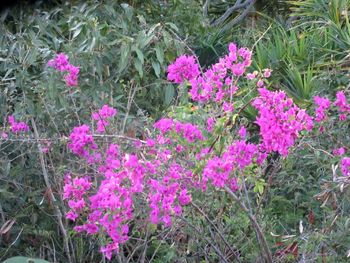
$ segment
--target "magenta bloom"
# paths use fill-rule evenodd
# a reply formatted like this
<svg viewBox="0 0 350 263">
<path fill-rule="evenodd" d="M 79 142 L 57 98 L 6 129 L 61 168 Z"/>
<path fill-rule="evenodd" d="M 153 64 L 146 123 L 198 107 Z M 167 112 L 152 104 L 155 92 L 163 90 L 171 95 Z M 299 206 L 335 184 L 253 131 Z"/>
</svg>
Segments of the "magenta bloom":
<svg viewBox="0 0 350 263">
<path fill-rule="evenodd" d="M 97 121 L 97 132 L 103 133 L 104 131 L 105 133 L 105 128 L 110 124 L 108 120 L 112 118 L 116 115 L 117 111 L 117 110 L 113 108 L 108 106 L 109 105 L 105 105 L 97 112 L 92 113 L 92 119 Z"/>
<path fill-rule="evenodd" d="M 16 122 L 16 121 L 13 115 L 9 115 L 11 116 L 8 116 L 8 121 L 10 125 L 10 131 L 14 133 L 25 132 L 29 131 L 29 127 L 26 123 L 22 122 Z"/>
<path fill-rule="evenodd" d="M 243 126 L 241 126 L 238 132 L 239 135 L 242 140 L 245 139 L 247 132 L 246 128 Z"/>
<path fill-rule="evenodd" d="M 47 65 L 50 67 L 52 67 L 59 71 L 67 71 L 68 69 L 69 64 L 68 57 L 66 54 L 62 53 L 58 54 L 57 54 L 55 58 L 48 61 Z"/>
<path fill-rule="evenodd" d="M 346 119 L 346 114 L 349 114 L 350 112 L 350 106 L 347 102 L 346 95 L 345 97 L 344 91 L 338 91 L 336 94 L 336 100 L 334 103 L 335 106 L 338 107 L 339 111 L 343 114 L 340 114 L 339 118 L 342 122 L 343 121 Z"/>
<path fill-rule="evenodd" d="M 320 96 L 315 96 L 314 99 L 315 104 L 318 106 L 316 110 L 315 116 L 316 115 L 315 121 L 318 122 L 319 122 L 325 119 L 326 117 L 325 111 L 330 107 L 330 102 L 328 98 L 318 97 Z"/>
<path fill-rule="evenodd" d="M 158 121 L 153 125 L 156 129 L 160 130 L 160 132 L 164 134 L 165 133 L 171 130 L 172 130 L 173 126 L 173 124 L 174 124 L 172 119 L 164 118 Z"/>
<path fill-rule="evenodd" d="M 47 66 L 52 67 L 61 72 L 67 72 L 67 73 L 64 77 L 67 86 L 76 86 L 78 85 L 78 81 L 79 67 L 77 67 L 69 63 L 68 56 L 63 53 L 59 53 L 61 54 L 57 54 L 55 58 L 48 61 Z"/>
<path fill-rule="evenodd" d="M 346 157 L 342 159 L 341 162 L 341 170 L 344 176 L 350 176 L 350 158 L 348 157 Z"/>
<path fill-rule="evenodd" d="M 333 153 L 334 155 L 339 156 L 343 155 L 345 153 L 345 149 L 342 147 L 339 148 L 335 149 L 334 148 Z"/>
<path fill-rule="evenodd" d="M 272 70 L 268 68 L 267 68 L 263 70 L 265 72 L 263 74 L 265 78 L 269 78 L 271 75 Z"/>
<path fill-rule="evenodd" d="M 264 88 L 259 89 L 260 96 L 254 100 L 253 105 L 259 112 L 256 122 L 260 127 L 260 132 L 263 141 L 262 144 L 263 149 L 268 153 L 275 151 L 285 156 L 288 154 L 288 149 L 293 146 L 295 141 L 298 136 L 300 131 L 305 130 L 310 130 L 313 125 L 311 117 L 303 110 L 298 108 L 294 103 L 292 99 L 287 97 L 284 91 L 272 92 Z"/>
<path fill-rule="evenodd" d="M 188 81 L 198 76 L 200 72 L 199 67 L 194 56 L 190 56 L 182 55 L 176 59 L 174 63 L 168 66 L 168 74 L 167 76 L 168 80 L 178 84 L 182 83 L 184 80 L 188 80 Z"/>
</svg>

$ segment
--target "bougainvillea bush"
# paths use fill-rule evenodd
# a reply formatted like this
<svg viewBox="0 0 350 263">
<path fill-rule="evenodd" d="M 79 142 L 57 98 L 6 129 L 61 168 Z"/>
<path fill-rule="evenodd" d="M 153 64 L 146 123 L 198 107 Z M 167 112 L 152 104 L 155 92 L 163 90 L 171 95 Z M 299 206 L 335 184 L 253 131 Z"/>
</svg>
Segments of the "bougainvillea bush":
<svg viewBox="0 0 350 263">
<path fill-rule="evenodd" d="M 300 107 L 283 91 L 269 89 L 269 77 L 273 74 L 269 68 L 251 72 L 252 52 L 246 48 L 239 48 L 232 42 L 228 48 L 228 53 L 207 69 L 202 69 L 194 56 L 182 55 L 168 67 L 168 79 L 179 85 L 177 103 L 166 116 L 158 120 L 142 134 L 142 138 L 130 137 L 119 132 L 123 121 L 116 109 L 106 104 L 91 113 L 90 122 L 77 124 L 67 138 L 63 138 L 69 150 L 75 157 L 66 160 L 65 174 L 62 188 L 56 195 L 61 196 L 69 210 L 64 215 L 77 235 L 96 237 L 99 241 L 100 251 L 108 259 L 125 254 L 123 247 L 138 236 L 147 235 L 145 226 L 156 226 L 165 229 L 180 226 L 191 226 L 195 231 L 200 232 L 193 224 L 197 219 L 192 213 L 193 209 L 198 210 L 213 227 L 225 247 L 230 247 L 227 253 L 215 239 L 203 237 L 205 242 L 212 248 L 211 260 L 240 261 L 263 258 L 267 261 L 314 257 L 314 252 L 307 251 L 308 242 L 317 244 L 317 231 L 311 231 L 317 220 L 312 210 L 306 215 L 310 229 L 304 229 L 302 217 L 298 229 L 300 236 L 272 233 L 280 228 L 272 225 L 265 226 L 261 210 L 274 208 L 275 201 L 270 204 L 263 200 L 271 193 L 280 193 L 285 186 L 278 183 L 283 177 L 283 172 L 290 171 L 289 163 L 303 167 L 310 165 L 293 160 L 296 154 L 311 152 L 325 155 L 323 167 L 330 173 L 325 190 L 315 196 L 325 207 L 333 197 L 346 194 L 349 184 L 350 158 L 348 152 L 346 128 L 350 112 L 346 89 L 338 91 L 334 99 L 318 96 L 314 97 L 313 106 L 306 110 Z M 232 221 L 239 220 L 252 227 L 257 248 L 256 252 L 241 248 L 238 243 L 229 244 L 231 232 L 222 232 L 203 210 L 196 205 L 204 197 L 206 203 L 217 203 L 223 196 L 227 203 L 238 211 Z M 47 175 L 44 163 L 44 155 L 50 153 L 52 140 L 40 140 L 34 119 L 28 124 L 10 114 L 0 136 L 4 144 L 20 140 L 36 140 L 45 180 Z M 57 71 L 58 81 L 65 82 L 69 89 L 79 88 L 79 67 L 71 64 L 67 55 L 60 53 L 46 63 Z M 332 249 L 325 245 L 321 246 L 321 258 L 329 257 L 341 260 L 348 256 L 346 229 L 342 237 L 343 243 Z M 49 181 L 45 181 L 48 189 L 46 195 L 55 208 L 56 214 L 60 218 Z M 65 251 L 69 254 L 68 236 L 62 222 L 61 231 L 66 243 Z M 323 218 L 325 225 L 330 219 L 333 226 L 338 218 L 336 211 L 333 218 Z M 230 220 L 225 219 L 229 227 L 235 229 Z M 341 211 L 346 211 L 347 204 L 343 202 Z M 246 221 L 241 218 L 240 213 L 246 214 Z M 275 208 L 271 214 L 279 217 Z M 277 222 L 272 215 L 271 222 Z M 320 184 L 317 189 L 326 186 Z M 226 215 L 222 210 L 219 214 Z"/>
<path fill-rule="evenodd" d="M 306 110 L 298 107 L 284 91 L 267 89 L 269 79 L 272 70 L 264 69 L 259 72 L 250 72 L 249 67 L 252 61 L 252 52 L 246 48 L 240 48 L 231 42 L 227 54 L 209 68 L 201 70 L 196 57 L 183 55 L 168 67 L 168 79 L 179 85 L 178 109 L 191 102 L 191 114 L 176 114 L 176 108 L 166 117 L 160 119 L 154 123 L 153 130 L 141 139 L 125 138 L 132 141 L 132 145 L 114 142 L 122 137 L 116 128 L 119 121 L 117 110 L 107 105 L 92 114 L 90 123 L 81 124 L 73 129 L 69 137 L 68 147 L 79 159 L 79 169 L 70 169 L 64 178 L 63 197 L 69 208 L 66 218 L 74 222 L 74 231 L 98 236 L 102 238 L 100 251 L 109 259 L 121 252 L 121 246 L 127 242 L 137 226 L 146 223 L 170 228 L 179 217 L 186 222 L 186 217 L 197 193 L 214 192 L 226 192 L 233 202 L 238 202 L 243 213 L 247 213 L 251 224 L 257 236 L 257 241 L 261 248 L 260 256 L 270 263 L 275 258 L 291 254 L 296 258 L 299 256 L 294 247 L 272 253 L 272 246 L 268 242 L 254 212 L 248 192 L 253 191 L 257 196 L 265 194 L 263 173 L 269 166 L 276 155 L 283 159 L 293 154 L 294 149 L 301 147 L 299 143 L 327 132 L 324 127 L 331 121 L 332 125 L 342 125 L 347 121 L 350 109 L 344 90 L 338 92 L 335 101 L 331 102 L 328 98 L 315 96 L 313 109 Z M 323 149 L 334 163 L 340 165 L 339 169 L 333 168 L 337 183 L 341 183 L 344 190 L 349 184 L 350 159 L 346 154 L 346 143 L 339 137 L 339 148 Z M 70 71 L 71 67 L 65 55 L 61 54 L 48 63 L 59 71 L 68 71 L 64 78 L 68 85 L 76 84 L 76 75 Z M 252 122 L 245 118 L 245 110 L 256 110 L 256 119 Z M 216 247 L 215 251 L 222 260 L 227 261 Z M 239 253 L 234 255 L 237 261 L 245 257 Z M 300 235 L 304 231 L 301 223 L 299 229 Z M 315 149 L 313 145 L 307 144 L 310 148 Z M 332 115 L 340 116 L 335 120 Z M 215 201 L 207 197 L 209 202 Z M 72 74 L 74 79 L 70 80 Z"/>
</svg>

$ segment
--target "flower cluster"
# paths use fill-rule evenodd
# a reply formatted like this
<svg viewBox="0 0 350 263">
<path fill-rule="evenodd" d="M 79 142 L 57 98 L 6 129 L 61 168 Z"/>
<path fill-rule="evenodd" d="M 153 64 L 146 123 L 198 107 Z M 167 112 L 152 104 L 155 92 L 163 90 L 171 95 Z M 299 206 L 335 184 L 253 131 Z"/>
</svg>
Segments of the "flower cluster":
<svg viewBox="0 0 350 263">
<path fill-rule="evenodd" d="M 190 123 L 183 123 L 179 121 L 175 121 L 171 119 L 165 118 L 158 120 L 154 125 L 154 127 L 160 131 L 163 135 L 167 133 L 172 131 L 175 132 L 187 140 L 187 142 L 192 143 L 198 140 L 199 141 L 204 140 L 204 138 L 201 131 L 197 126 Z"/>
<path fill-rule="evenodd" d="M 172 81 L 175 83 L 179 84 L 185 81 L 186 80 L 188 81 L 198 76 L 200 72 L 199 70 L 199 66 L 196 61 L 196 59 L 194 56 L 190 56 L 182 55 L 176 59 L 174 63 L 168 66 L 168 74 L 167 76 L 168 80 Z"/>
<path fill-rule="evenodd" d="M 150 213 L 150 221 L 155 224 L 158 224 L 159 222 L 163 222 L 165 226 L 170 226 L 172 222 L 172 215 L 180 216 L 182 212 L 182 207 L 188 204 L 191 200 L 191 196 L 188 192 L 185 182 L 186 182 L 186 177 L 190 180 L 182 167 L 178 164 L 174 162 L 170 166 L 168 170 L 166 175 L 160 180 L 150 179 L 148 184 L 150 188 L 148 196 L 149 201 Z"/>
<path fill-rule="evenodd" d="M 11 132 L 16 133 L 22 132 L 26 132 L 29 131 L 29 127 L 26 123 L 22 122 L 16 122 L 16 121 L 13 115 L 9 115 L 11 116 L 8 116 L 8 120 L 10 127 Z"/>
<path fill-rule="evenodd" d="M 233 192 L 239 189 L 239 176 L 245 173 L 255 165 L 262 165 L 270 152 L 277 152 L 285 156 L 303 130 L 311 130 L 314 124 L 312 119 L 305 110 L 301 109 L 282 91 L 271 92 L 265 88 L 265 79 L 271 76 L 271 69 L 246 74 L 247 80 L 255 80 L 260 95 L 251 103 L 258 111 L 256 122 L 260 128 L 260 144 L 249 143 L 247 129 L 243 126 L 239 127 L 237 135 L 218 152 L 213 143 L 214 127 L 222 127 L 218 117 L 233 111 L 232 96 L 237 92 L 238 78 L 244 75 L 251 62 L 251 51 L 245 48 L 238 48 L 233 42 L 229 46 L 229 53 L 201 74 L 195 57 L 181 55 L 168 69 L 168 79 L 176 83 L 187 81 L 191 84 L 190 95 L 193 101 L 203 103 L 214 102 L 219 110 L 219 114 L 212 114 L 203 121 L 202 126 L 170 118 L 163 118 L 154 123 L 155 135 L 142 141 L 136 141 L 134 147 L 129 145 L 124 153 L 122 146 L 106 141 L 100 145 L 95 141 L 89 125 L 76 126 L 70 134 L 68 148 L 94 168 L 95 174 L 74 177 L 68 175 L 65 180 L 64 195 L 70 209 L 66 216 L 77 223 L 83 221 L 83 223 L 74 227 L 75 231 L 93 235 L 99 233 L 106 234 L 107 240 L 100 250 L 109 259 L 129 237 L 129 224 L 131 220 L 146 219 L 142 216 L 135 217 L 134 212 L 139 205 L 147 214 L 147 220 L 155 224 L 171 225 L 175 216 L 181 216 L 185 206 L 191 203 L 193 191 L 200 189 L 205 190 L 211 185 L 217 188 L 229 187 Z M 103 135 L 118 111 L 105 104 L 101 109 L 93 113 L 91 117 L 97 124 L 97 131 Z M 326 119 L 326 111 L 332 105 L 327 98 L 315 97 L 316 111 L 315 121 L 320 122 Z M 350 107 L 347 103 L 344 93 L 338 92 L 335 104 L 342 113 L 350 113 Z M 57 70 L 65 71 L 69 63 L 67 57 L 61 54 L 56 62 L 50 62 Z M 350 158 L 346 157 L 341 160 L 341 168 L 344 175 L 350 176 Z M 340 148 L 333 152 L 339 155 L 345 154 L 345 149 Z M 202 132 L 201 126 L 206 128 L 206 138 Z"/>
<path fill-rule="evenodd" d="M 249 143 L 243 140 L 240 140 L 236 141 L 227 147 L 227 151 L 223 154 L 223 158 L 233 164 L 236 168 L 243 169 L 248 166 L 252 164 L 254 159 L 258 159 L 258 157 L 263 158 L 260 155 L 259 150 L 257 145 Z"/>
<path fill-rule="evenodd" d="M 68 206 L 69 206 L 71 210 L 66 214 L 66 217 L 71 220 L 74 221 L 78 218 L 79 214 L 82 213 L 86 203 L 85 202 L 84 198 L 86 195 L 88 190 L 90 190 L 92 183 L 91 185 L 90 179 L 88 176 L 78 177 L 72 178 L 70 174 L 67 174 L 64 181 L 65 185 L 64 184 L 63 199 L 69 199 Z"/>
<path fill-rule="evenodd" d="M 207 182 L 210 181 L 216 187 L 223 187 L 227 185 L 235 192 L 238 188 L 237 179 L 235 175 L 234 176 L 235 171 L 243 170 L 245 168 L 250 165 L 255 161 L 261 164 L 265 159 L 266 155 L 260 152 L 258 146 L 254 144 L 249 143 L 243 140 L 237 140 L 227 147 L 227 151 L 223 153 L 222 157 L 215 156 L 207 161 L 207 163 L 203 171 L 202 184 L 202 188 L 206 189 Z"/>
<path fill-rule="evenodd" d="M 348 157 L 344 157 L 341 161 L 341 170 L 344 176 L 350 176 L 350 158 Z"/>
<path fill-rule="evenodd" d="M 340 156 L 344 154 L 345 154 L 345 149 L 342 147 L 338 148 L 337 148 L 333 150 L 333 154 L 336 156 Z"/>
<path fill-rule="evenodd" d="M 219 59 L 219 62 L 213 65 L 202 74 L 190 81 L 191 85 L 190 94 L 191 98 L 195 101 L 206 103 L 212 100 L 216 102 L 223 102 L 224 98 L 230 98 L 234 95 L 238 88 L 234 84 L 234 78 L 242 76 L 245 72 L 247 67 L 249 67 L 251 63 L 251 58 L 252 54 L 250 50 L 246 48 L 239 48 L 233 43 L 229 43 L 229 54 Z"/>
<path fill-rule="evenodd" d="M 97 121 L 97 132 L 105 132 L 105 128 L 109 125 L 109 123 L 108 119 L 112 118 L 116 115 L 117 111 L 117 110 L 113 108 L 108 106 L 109 105 L 104 105 L 99 111 L 92 114 L 92 119 Z"/>
<path fill-rule="evenodd" d="M 89 158 L 90 161 L 92 156 L 90 153 L 92 151 L 96 149 L 97 149 L 97 145 L 95 144 L 93 136 L 90 133 L 90 127 L 86 125 L 80 125 L 82 126 L 75 127 L 70 135 L 69 140 L 70 138 L 70 143 L 68 143 L 68 146 L 74 154 L 75 154 L 82 157 Z"/>
<path fill-rule="evenodd" d="M 209 159 L 203 171 L 203 179 L 202 177 L 203 188 L 206 189 L 206 184 L 210 179 L 212 183 L 212 184 L 217 187 L 224 187 L 229 179 L 234 167 L 233 164 L 224 158 L 220 158 L 216 156 L 211 159 Z"/>
<path fill-rule="evenodd" d="M 269 91 L 262 87 L 259 91 L 260 96 L 253 101 L 253 105 L 258 111 L 258 116 L 256 122 L 260 128 L 260 134 L 262 138 L 262 149 L 269 153 L 274 151 L 278 152 L 284 156 L 288 155 L 288 149 L 293 146 L 295 141 L 298 136 L 300 131 L 305 130 L 310 130 L 313 126 L 312 118 L 303 110 L 300 109 L 294 104 L 292 99 L 286 96 L 285 92 L 281 91 L 275 92 Z"/>
<path fill-rule="evenodd" d="M 326 118 L 326 116 L 325 112 L 330 106 L 330 102 L 328 98 L 318 97 L 320 96 L 315 96 L 314 99 L 315 104 L 319 107 L 316 108 L 315 116 L 315 120 L 316 122 L 320 122 Z"/>
<path fill-rule="evenodd" d="M 59 53 L 61 54 L 57 54 L 55 58 L 51 60 L 48 61 L 47 65 L 54 68 L 59 71 L 63 72 L 67 72 L 67 73 L 64 77 L 67 86 L 76 86 L 78 85 L 78 81 L 79 67 L 77 67 L 69 63 L 68 56 L 63 53 Z"/>
<path fill-rule="evenodd" d="M 191 183 L 192 173 L 181 166 L 173 159 L 170 151 L 162 148 L 162 142 L 148 139 L 145 146 L 150 151 L 149 160 L 141 159 L 134 153 L 121 154 L 119 146 L 112 143 L 107 145 L 106 151 L 98 147 L 88 125 L 83 125 L 74 128 L 69 137 L 70 141 L 68 145 L 72 152 L 85 160 L 88 164 L 97 166 L 98 178 L 99 183 L 93 187 L 89 176 L 76 177 L 66 176 L 63 197 L 67 200 L 70 211 L 66 214 L 67 218 L 76 222 L 80 219 L 84 220 L 83 224 L 75 226 L 74 230 L 78 232 L 85 232 L 91 235 L 102 232 L 108 235 L 109 241 L 101 248 L 101 252 L 110 260 L 113 252 L 118 252 L 119 245 L 127 241 L 129 231 L 128 222 L 134 219 L 133 211 L 135 205 L 134 201 L 141 192 L 148 193 L 147 201 L 141 198 L 143 203 L 147 203 L 149 210 L 149 220 L 153 223 L 162 223 L 169 227 L 173 216 L 179 216 L 182 212 L 182 206 L 187 205 L 191 200 L 191 196 L 187 188 Z M 176 132 L 189 142 L 203 139 L 201 131 L 195 126 L 189 123 L 183 123 L 169 119 L 162 119 L 156 125 L 165 136 L 168 131 Z M 92 119 L 99 121 L 108 121 L 115 116 L 117 110 L 105 105 L 97 112 L 92 114 Z M 105 129 L 99 131 L 104 134 Z M 164 177 L 159 175 L 165 173 Z"/>
<path fill-rule="evenodd" d="M 338 107 L 338 108 L 341 113 L 339 116 L 339 119 L 343 121 L 346 120 L 347 115 L 345 115 L 350 113 L 350 106 L 347 102 L 346 95 L 345 97 L 344 91 L 338 91 L 336 94 L 336 100 L 334 103 L 335 106 Z"/>
</svg>

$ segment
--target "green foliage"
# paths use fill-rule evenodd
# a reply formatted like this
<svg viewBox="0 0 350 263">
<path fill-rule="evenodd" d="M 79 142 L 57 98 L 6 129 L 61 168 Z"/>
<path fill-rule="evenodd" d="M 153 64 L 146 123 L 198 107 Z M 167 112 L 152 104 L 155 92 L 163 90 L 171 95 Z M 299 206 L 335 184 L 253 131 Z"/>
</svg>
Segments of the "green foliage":
<svg viewBox="0 0 350 263">
<path fill-rule="evenodd" d="M 200 1 L 175 0 L 171 1 L 113 1 L 102 1 L 73 1 L 54 6 L 39 4 L 33 7 L 9 9 L 0 14 L 0 105 L 1 127 L 6 127 L 6 116 L 12 112 L 18 119 L 29 121 L 33 117 L 39 129 L 40 136 L 55 141 L 45 159 L 56 202 L 50 199 L 38 159 L 37 144 L 29 137 L 25 142 L 16 137 L 10 142 L 0 141 L 0 205 L 1 224 L 7 231 L 0 236 L 0 260 L 17 255 L 46 258 L 50 261 L 68 262 L 53 205 L 58 205 L 64 212 L 64 204 L 61 198 L 63 178 L 67 168 L 66 161 L 72 159 L 66 148 L 66 137 L 73 126 L 88 119 L 92 111 L 106 102 L 119 110 L 119 116 L 126 119 L 125 132 L 138 132 L 148 125 L 148 116 L 156 118 L 169 108 L 173 117 L 183 121 L 204 122 L 208 116 L 193 113 L 201 110 L 197 105 L 177 100 L 181 92 L 165 80 L 166 66 L 180 54 L 195 51 L 204 67 L 216 61 L 231 41 L 254 48 L 254 69 L 273 68 L 269 89 L 285 89 L 299 105 L 308 107 L 314 94 L 328 94 L 332 97 L 338 88 L 348 85 L 350 39 L 349 0 L 259 1 L 253 17 L 247 17 L 240 26 L 221 31 L 223 27 L 239 13 L 235 13 L 219 27 L 209 27 L 209 19 L 221 16 L 234 1 L 211 1 L 208 17 L 203 16 Z M 340 185 L 332 181 L 334 162 L 323 152 L 314 149 L 332 149 L 339 146 L 338 141 L 348 141 L 348 124 L 338 126 L 328 125 L 325 130 L 334 130 L 338 138 L 319 133 L 316 141 L 308 137 L 305 142 L 311 147 L 297 147 L 292 155 L 287 159 L 271 158 L 270 163 L 273 168 L 258 172 L 253 168 L 247 170 L 248 177 L 254 177 L 254 181 L 246 180 L 251 204 L 275 255 L 279 250 L 278 243 L 285 247 L 297 241 L 300 256 L 311 261 L 347 262 L 349 238 L 349 188 L 340 189 Z M 259 248 L 247 216 L 222 192 L 198 193 L 196 200 L 203 213 L 191 207 L 184 212 L 190 224 L 179 220 L 173 229 L 167 230 L 157 226 L 138 230 L 121 252 L 130 257 L 130 262 L 138 262 L 143 255 L 155 262 L 216 262 L 220 260 L 209 244 L 215 244 L 231 260 L 233 250 L 239 252 L 242 262 L 252 262 L 259 258 Z M 67 52 L 73 64 L 80 66 L 79 88 L 69 90 L 62 81 L 62 76 L 47 68 L 46 62 L 59 52 Z M 98 251 L 99 240 L 88 239 L 68 231 L 71 249 L 77 262 L 97 262 L 102 259 Z M 242 113 L 252 122 L 248 126 L 250 132 L 257 132 L 255 124 L 256 111 L 248 105 Z M 248 87 L 241 92 L 249 95 L 235 102 L 235 107 L 242 107 L 254 96 L 253 87 Z M 222 134 L 227 117 L 221 116 L 215 128 L 216 134 Z M 233 127 L 229 132 L 236 133 L 241 121 L 236 115 Z M 281 262 L 293 262 L 293 255 L 281 257 Z M 218 229 L 232 247 L 228 247 L 219 235 Z M 304 233 L 299 232 L 300 220 L 304 227 Z M 72 228 L 68 222 L 64 222 L 66 229 Z M 86 168 L 75 164 L 80 171 Z M 208 197 L 215 201 L 208 204 Z M 314 222 L 309 218 L 312 212 Z"/>
<path fill-rule="evenodd" d="M 171 104 L 176 95 L 176 90 L 165 79 L 167 65 L 187 50 L 185 39 L 200 26 L 185 18 L 189 16 L 193 19 L 200 18 L 193 15 L 198 7 L 197 2 L 179 1 L 171 1 L 166 5 L 158 1 L 138 1 L 141 3 L 118 3 L 118 1 L 74 1 L 51 5 L 43 2 L 30 6 L 23 5 L 4 10 L 0 15 L 0 122 L 1 130 L 7 126 L 7 116 L 12 113 L 15 118 L 31 124 L 32 119 L 36 122 L 43 145 L 51 148 L 45 157 L 50 182 L 56 202 L 50 196 L 50 191 L 44 181 L 42 169 L 40 165 L 36 138 L 22 138 L 15 136 L 6 142 L 0 139 L 0 216 L 0 226 L 13 219 L 15 223 L 0 238 L 0 261 L 19 254 L 34 257 L 45 254 L 47 259 L 51 261 L 68 262 L 67 255 L 64 254 L 63 239 L 53 206 L 57 205 L 64 213 L 64 204 L 62 200 L 62 181 L 67 170 L 66 161 L 70 156 L 66 148 L 67 136 L 74 126 L 90 118 L 91 113 L 104 104 L 108 104 L 118 109 L 120 118 L 125 119 L 125 125 L 119 129 L 133 136 L 141 136 L 140 131 L 148 122 L 148 117 L 157 117 Z M 61 74 L 47 67 L 47 62 L 60 52 L 67 53 L 72 64 L 80 67 L 79 87 L 67 88 Z M 72 254 L 78 262 L 96 262 L 102 259 L 98 249 L 98 240 L 85 241 L 80 237 L 68 232 Z M 65 228 L 70 229 L 69 222 L 64 222 Z M 173 17 L 178 17 L 178 21 L 174 21 Z M 192 30 L 186 27 L 191 24 Z"/>
</svg>

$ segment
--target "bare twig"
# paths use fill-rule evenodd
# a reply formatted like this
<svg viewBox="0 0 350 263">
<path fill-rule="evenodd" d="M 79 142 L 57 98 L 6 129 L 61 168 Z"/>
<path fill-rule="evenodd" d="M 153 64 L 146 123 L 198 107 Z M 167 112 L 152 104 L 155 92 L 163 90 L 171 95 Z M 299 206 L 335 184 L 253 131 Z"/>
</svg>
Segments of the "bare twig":
<svg viewBox="0 0 350 263">
<path fill-rule="evenodd" d="M 183 221 L 197 232 L 207 243 L 208 244 L 214 249 L 217 254 L 223 261 L 224 262 L 228 263 L 228 261 L 227 260 L 218 247 L 215 246 L 207 237 L 203 236 L 203 233 L 190 222 L 186 219 L 182 217 L 180 217 Z"/>
<path fill-rule="evenodd" d="M 147 227 L 146 234 L 146 240 L 143 251 L 141 255 L 141 258 L 139 262 L 142 263 L 144 263 L 146 258 L 146 254 L 148 247 L 148 243 L 147 241 L 149 237 L 149 230 Z"/>
<path fill-rule="evenodd" d="M 247 15 L 251 10 L 251 9 L 256 1 L 257 0 L 248 0 L 244 3 L 247 3 L 243 12 L 239 15 L 229 22 L 221 29 L 220 33 L 224 32 L 230 28 L 231 28 L 236 25 L 240 23 Z"/>
<path fill-rule="evenodd" d="M 241 208 L 248 216 L 249 220 L 250 220 L 253 227 L 259 238 L 258 240 L 265 254 L 266 260 L 267 262 L 272 263 L 273 261 L 272 255 L 264 235 L 258 223 L 257 222 L 255 217 L 236 195 L 228 186 L 223 187 L 227 193 L 234 199 Z"/>
<path fill-rule="evenodd" d="M 35 138 L 31 137 L 15 138 L 8 138 L 6 139 L 0 138 L 0 142 L 7 142 L 5 141 L 12 142 L 30 143 L 55 142 L 64 142 L 69 141 L 67 137 L 61 136 L 63 137 L 55 138 Z M 112 134 L 90 134 L 96 139 L 112 138 L 124 140 L 135 141 L 142 143 L 147 143 L 145 141 L 130 137 L 122 135 Z M 5 148 L 1 148 L 2 151 Z"/>
<path fill-rule="evenodd" d="M 210 5 L 210 0 L 206 0 L 204 5 L 203 6 L 203 14 L 205 18 L 208 14 L 208 10 Z"/>
<path fill-rule="evenodd" d="M 5 222 L 5 218 L 1 203 L 0 204 L 0 215 L 2 223 L 1 221 L 1 223 L 4 224 Z"/>
<path fill-rule="evenodd" d="M 233 6 L 227 9 L 225 13 L 220 17 L 212 22 L 211 25 L 212 26 L 217 26 L 223 23 L 233 12 L 246 7 L 249 4 L 250 0 L 248 0 L 243 3 L 242 4 L 242 0 L 237 0 Z"/>
<path fill-rule="evenodd" d="M 135 86 L 132 82 L 131 89 L 129 91 L 127 106 L 126 114 L 125 115 L 121 132 L 121 134 L 124 134 L 127 120 L 130 112 L 131 107 L 133 100 L 134 97 L 138 88 L 139 87 Z"/>
<path fill-rule="evenodd" d="M 40 141 L 37 145 L 39 152 L 39 157 L 42 171 L 44 179 L 46 186 L 48 189 L 48 194 L 49 194 L 52 201 L 53 207 L 55 211 L 56 215 L 60 228 L 61 232 L 63 236 L 63 241 L 66 252 L 68 259 L 69 262 L 72 263 L 73 259 L 71 257 L 69 245 L 67 232 L 63 223 L 62 218 L 62 214 L 60 209 L 56 203 L 56 199 L 52 191 L 52 188 L 50 183 L 43 153 L 41 143 L 40 145 Z M 31 121 L 34 132 L 35 138 L 38 139 L 40 138 L 39 135 L 34 118 L 32 118 Z"/>
<path fill-rule="evenodd" d="M 162 242 L 159 242 L 159 243 L 156 249 L 155 249 L 151 258 L 149 261 L 151 263 L 156 255 L 162 244 Z M 167 237 L 171 232 L 172 231 L 168 231 L 168 233 L 166 233 L 163 239 L 163 240 L 167 238 Z"/>
<path fill-rule="evenodd" d="M 17 241 L 22 233 L 24 229 L 22 228 L 19 233 L 15 239 L 9 246 L 3 254 L 0 259 L 1 260 L 3 259 L 9 250 Z"/>
<path fill-rule="evenodd" d="M 205 218 L 213 227 L 225 244 L 230 250 L 233 254 L 237 262 L 241 262 L 239 256 L 239 254 L 237 254 L 237 249 L 230 246 L 228 242 L 223 235 L 218 229 L 216 226 L 209 218 L 195 203 L 191 202 L 191 205 L 195 207 Z"/>
</svg>

